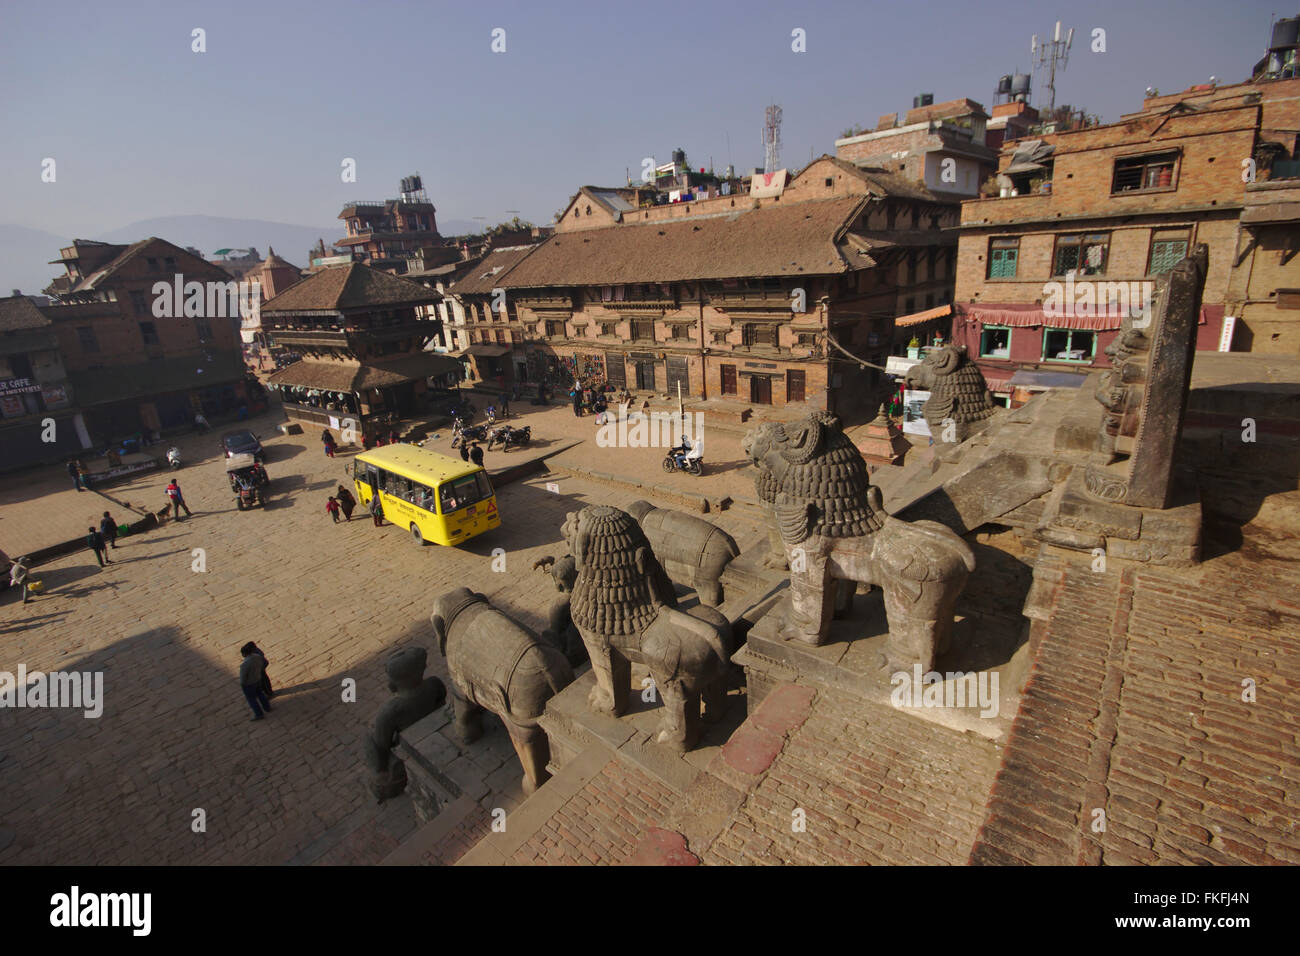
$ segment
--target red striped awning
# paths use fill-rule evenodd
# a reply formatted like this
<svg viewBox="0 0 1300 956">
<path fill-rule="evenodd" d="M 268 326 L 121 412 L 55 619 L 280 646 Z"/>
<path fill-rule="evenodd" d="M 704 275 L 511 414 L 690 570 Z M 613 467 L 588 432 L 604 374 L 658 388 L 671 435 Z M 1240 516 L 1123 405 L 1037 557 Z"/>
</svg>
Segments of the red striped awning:
<svg viewBox="0 0 1300 956">
<path fill-rule="evenodd" d="M 1009 383 L 1014 374 L 1014 370 L 992 370 L 985 368 L 980 369 L 990 391 L 999 392 L 1010 392 L 1012 389 Z"/>
<path fill-rule="evenodd" d="M 959 320 L 973 325 L 988 325 L 1012 327 L 1047 327 L 1061 329 L 1077 329 L 1099 331 L 1111 331 L 1120 329 L 1124 320 L 1123 316 L 1099 315 L 1047 315 L 1041 305 L 989 305 L 968 304 L 958 307 Z M 1202 307 L 1198 320 L 1198 325 L 1206 325 L 1208 321 L 1207 307 Z"/>
</svg>

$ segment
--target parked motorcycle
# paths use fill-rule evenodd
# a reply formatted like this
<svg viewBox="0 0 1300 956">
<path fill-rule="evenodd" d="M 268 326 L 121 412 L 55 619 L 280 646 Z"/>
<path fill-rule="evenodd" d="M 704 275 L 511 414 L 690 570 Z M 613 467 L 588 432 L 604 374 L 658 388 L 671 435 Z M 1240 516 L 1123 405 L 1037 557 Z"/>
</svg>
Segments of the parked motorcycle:
<svg viewBox="0 0 1300 956">
<path fill-rule="evenodd" d="M 495 405 L 489 405 L 486 411 L 486 420 L 488 425 L 490 426 L 495 424 L 497 418 Z"/>
<path fill-rule="evenodd" d="M 688 445 L 681 445 L 670 449 L 662 462 L 663 471 L 670 473 L 683 471 L 695 476 L 703 475 L 702 453 L 698 447 L 693 448 Z"/>
<path fill-rule="evenodd" d="M 518 447 L 526 445 L 531 441 L 531 426 L 525 426 L 521 428 L 515 428 L 508 425 L 504 425 L 493 431 L 488 440 L 488 450 L 492 448 L 495 443 L 500 442 L 503 452 L 513 447 Z"/>
<path fill-rule="evenodd" d="M 465 443 L 485 440 L 487 436 L 487 425 L 478 425 L 476 426 L 465 426 L 454 432 L 452 439 L 451 445 L 454 449 Z"/>
<path fill-rule="evenodd" d="M 178 448 L 174 446 L 167 448 L 166 457 L 169 466 L 174 470 L 181 468 L 181 456 Z"/>
</svg>

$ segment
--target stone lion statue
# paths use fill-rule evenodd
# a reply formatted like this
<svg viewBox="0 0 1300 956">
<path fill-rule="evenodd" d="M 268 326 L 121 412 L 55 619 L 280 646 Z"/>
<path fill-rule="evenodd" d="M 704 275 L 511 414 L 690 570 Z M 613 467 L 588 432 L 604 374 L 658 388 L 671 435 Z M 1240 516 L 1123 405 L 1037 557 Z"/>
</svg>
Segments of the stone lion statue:
<svg viewBox="0 0 1300 956">
<path fill-rule="evenodd" d="M 932 394 L 923 407 L 923 414 L 936 444 L 949 443 L 947 437 L 956 437 L 952 444 L 959 444 L 983 429 L 996 410 L 985 381 L 977 365 L 970 360 L 965 346 L 948 345 L 928 353 L 920 364 L 912 366 L 906 373 L 905 382 L 910 387 L 929 390 Z M 945 424 L 949 419 L 954 427 L 946 428 Z"/>
<path fill-rule="evenodd" d="M 369 788 L 381 803 L 404 792 L 408 780 L 403 761 L 393 754 L 400 732 L 442 706 L 446 695 L 445 685 L 436 677 L 424 677 L 428 655 L 422 647 L 408 646 L 397 650 L 390 654 L 385 663 L 389 691 L 394 695 L 380 708 L 372 729 L 363 739 L 363 758 L 370 771 Z"/>
<path fill-rule="evenodd" d="M 702 604 L 684 612 L 678 609 L 674 589 L 637 521 L 624 511 L 608 506 L 590 506 L 567 516 L 562 529 L 573 555 L 577 572 L 570 607 L 572 618 L 586 646 L 597 681 L 588 700 L 593 711 L 618 716 L 625 713 L 629 703 L 632 661 L 647 665 L 665 711 L 657 741 L 680 752 L 690 749 L 700 736 L 700 721 L 720 718 L 725 703 L 732 639 L 729 621 L 713 608 Z"/>
<path fill-rule="evenodd" d="M 818 411 L 795 423 L 762 423 L 745 437 L 741 446 L 757 467 L 756 489 L 770 509 L 770 524 L 781 541 L 790 571 L 790 610 L 780 636 L 817 645 L 825 641 L 837 602 L 843 605 L 853 592 L 840 592 L 837 581 L 858 582 L 881 587 L 890 628 L 885 653 L 889 665 L 906 669 L 919 662 L 928 671 L 949 643 L 956 601 L 975 563 L 972 550 L 955 532 L 933 521 L 906 522 L 889 515 L 882 509 L 880 491 L 870 485 L 866 464 L 858 450 L 844 434 L 838 417 Z"/>
</svg>

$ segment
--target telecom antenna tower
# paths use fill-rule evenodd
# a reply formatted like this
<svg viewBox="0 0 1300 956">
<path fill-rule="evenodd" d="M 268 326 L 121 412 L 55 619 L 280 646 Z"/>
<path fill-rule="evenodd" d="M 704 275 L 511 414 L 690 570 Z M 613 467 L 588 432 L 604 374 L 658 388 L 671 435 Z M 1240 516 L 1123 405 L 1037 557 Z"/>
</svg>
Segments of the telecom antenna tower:
<svg viewBox="0 0 1300 956">
<path fill-rule="evenodd" d="M 1047 70 L 1048 76 L 1047 88 L 1049 92 L 1048 115 L 1054 110 L 1055 98 L 1055 78 L 1058 65 L 1063 71 L 1067 64 L 1069 52 L 1072 43 L 1073 27 L 1069 28 L 1067 35 L 1063 40 L 1061 22 L 1057 20 L 1052 40 L 1041 40 L 1036 33 L 1031 40 L 1031 62 L 1035 71 Z"/>
<path fill-rule="evenodd" d="M 782 108 L 778 105 L 771 105 L 766 108 L 765 115 L 765 124 L 763 132 L 763 140 L 765 148 L 765 173 L 772 173 L 781 168 L 781 136 Z"/>
</svg>

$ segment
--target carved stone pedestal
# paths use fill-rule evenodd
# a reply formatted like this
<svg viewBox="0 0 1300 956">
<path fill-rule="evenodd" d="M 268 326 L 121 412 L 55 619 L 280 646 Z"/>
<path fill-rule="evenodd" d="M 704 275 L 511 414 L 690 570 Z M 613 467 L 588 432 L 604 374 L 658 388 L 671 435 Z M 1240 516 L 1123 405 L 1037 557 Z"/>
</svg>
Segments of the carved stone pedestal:
<svg viewBox="0 0 1300 956">
<path fill-rule="evenodd" d="M 682 754 L 655 742 L 662 716 L 662 703 L 656 694 L 653 701 L 647 700 L 649 671 L 643 667 L 632 665 L 630 681 L 630 704 L 627 713 L 619 717 L 595 713 L 588 707 L 588 696 L 595 685 L 595 674 L 588 668 L 549 702 L 539 724 L 548 736 L 551 756 L 549 770 L 554 776 L 584 752 L 594 747 L 626 761 L 661 781 L 676 792 L 682 793 L 746 716 L 735 689 L 728 695 L 728 705 L 720 722 L 708 725 L 695 748 Z"/>
<path fill-rule="evenodd" d="M 1177 567 L 1192 566 L 1200 561 L 1202 516 L 1200 500 L 1193 482 L 1186 475 L 1176 475 L 1171 492 L 1170 507 L 1148 508 L 1108 501 L 1098 496 L 1096 491 L 1117 486 L 1124 473 L 1123 465 L 1074 468 L 1067 480 L 1050 495 L 1035 535 L 1044 542 L 1073 550 L 1090 552 L 1100 548 L 1109 557 Z M 1115 477 L 1113 483 L 1105 480 L 1112 471 Z"/>
<path fill-rule="evenodd" d="M 881 665 L 888 629 L 881 593 L 856 595 L 848 615 L 833 622 L 827 642 L 816 646 L 778 636 L 788 597 L 777 603 L 749 632 L 746 644 L 732 657 L 734 662 L 744 667 L 747 684 L 747 705 L 751 715 L 774 687 L 783 682 L 829 689 L 888 707 L 899 701 L 919 718 L 995 739 L 1007 734 L 1016 709 L 1015 696 L 1019 682 L 1010 674 L 1023 664 L 1018 658 L 1006 661 L 1006 646 L 1015 644 L 1017 635 L 1004 633 L 1005 626 L 986 625 L 974 618 L 958 615 L 953 632 L 951 652 L 941 657 L 936 665 L 944 690 L 932 692 L 932 697 L 944 693 L 949 701 L 955 700 L 955 672 L 978 674 L 980 670 L 998 674 L 998 702 L 995 715 L 971 700 L 964 707 L 914 707 L 896 691 L 904 686 L 899 676 Z M 915 674 L 908 672 L 906 677 L 915 684 Z M 991 679 L 985 676 L 986 687 L 992 687 Z"/>
</svg>

